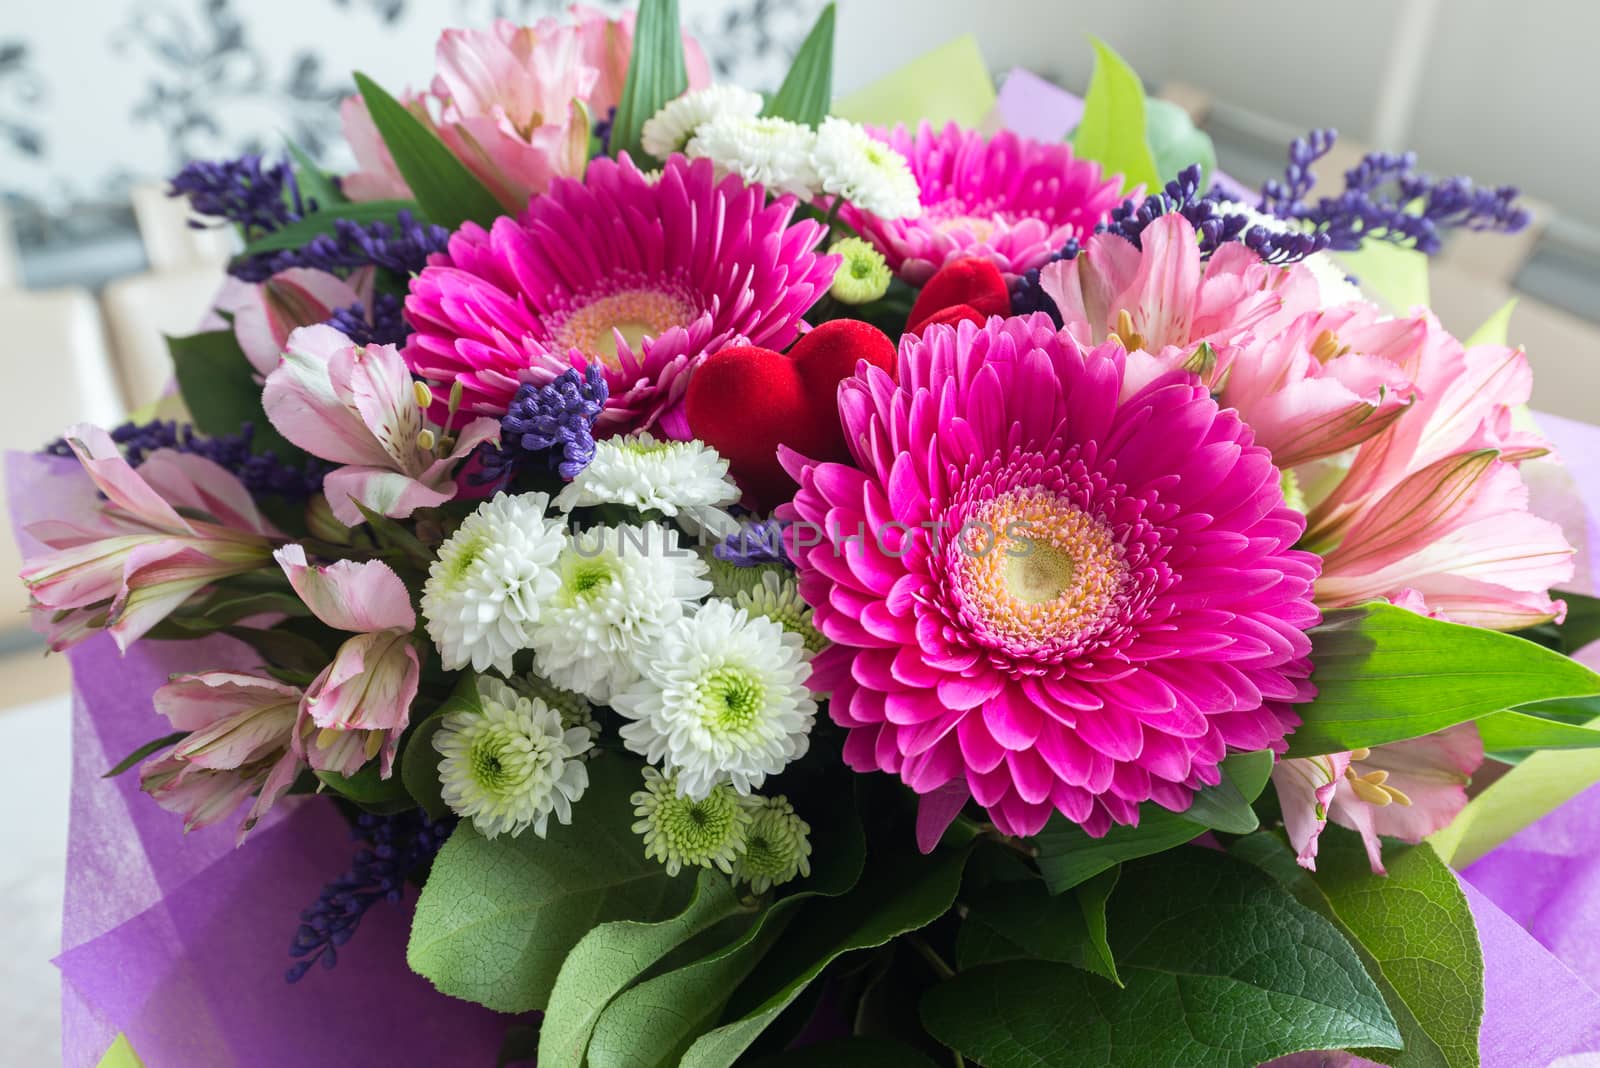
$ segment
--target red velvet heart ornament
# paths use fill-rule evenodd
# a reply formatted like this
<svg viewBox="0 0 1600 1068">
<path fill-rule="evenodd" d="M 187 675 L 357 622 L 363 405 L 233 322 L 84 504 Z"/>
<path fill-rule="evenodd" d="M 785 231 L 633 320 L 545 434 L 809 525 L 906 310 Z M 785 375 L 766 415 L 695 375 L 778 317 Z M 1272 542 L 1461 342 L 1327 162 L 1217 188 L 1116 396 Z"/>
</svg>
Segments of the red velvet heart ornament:
<svg viewBox="0 0 1600 1068">
<path fill-rule="evenodd" d="M 790 498 L 797 486 L 777 460 L 778 445 L 786 445 L 813 459 L 843 461 L 849 457 L 837 411 L 838 382 L 855 373 L 858 361 L 863 359 L 892 375 L 895 369 L 896 347 L 879 329 L 858 320 L 831 320 L 803 335 L 786 354 L 754 346 L 735 346 L 710 355 L 695 372 L 686 395 L 686 414 L 692 433 L 728 459 L 732 473 L 750 505 L 764 511 Z"/>
<path fill-rule="evenodd" d="M 1008 316 L 1011 310 L 1009 289 L 1000 271 L 992 261 L 983 257 L 965 257 L 947 263 L 931 278 L 918 296 L 909 315 L 906 329 L 908 333 L 918 333 L 931 322 L 955 323 L 966 320 L 982 324 L 991 316 Z"/>
</svg>

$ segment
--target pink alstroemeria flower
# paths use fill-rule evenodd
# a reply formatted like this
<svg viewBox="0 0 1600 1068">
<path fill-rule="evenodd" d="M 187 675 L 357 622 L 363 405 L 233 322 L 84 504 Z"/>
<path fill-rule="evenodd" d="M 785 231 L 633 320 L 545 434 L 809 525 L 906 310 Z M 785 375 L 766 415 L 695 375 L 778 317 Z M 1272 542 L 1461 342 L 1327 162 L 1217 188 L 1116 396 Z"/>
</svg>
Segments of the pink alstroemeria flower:
<svg viewBox="0 0 1600 1068">
<path fill-rule="evenodd" d="M 137 472 L 130 467 L 109 435 L 98 427 L 81 423 L 68 429 L 65 438 L 97 488 L 108 498 L 90 513 L 32 524 L 28 532 L 55 551 L 32 558 L 20 573 L 39 609 L 52 614 L 52 648 L 62 649 L 97 629 L 108 628 L 123 650 L 200 590 L 218 580 L 266 566 L 281 534 L 260 515 L 248 491 L 231 473 L 208 459 L 164 449 L 151 453 Z"/>
<path fill-rule="evenodd" d="M 153 694 L 154 707 L 177 729 L 191 733 L 169 753 L 141 766 L 140 787 L 163 807 L 185 816 L 185 831 L 222 821 L 253 793 L 257 795 L 238 831 L 240 843 L 293 782 L 303 765 L 292 745 L 302 690 L 267 677 L 241 673 L 216 671 L 176 677 Z"/>
<path fill-rule="evenodd" d="M 327 475 L 323 490 L 334 516 L 348 527 L 363 522 L 357 503 L 392 518 L 405 518 L 418 508 L 440 505 L 457 495 L 452 472 L 481 442 L 498 438 L 500 424 L 490 417 L 469 421 L 454 440 L 426 424 L 411 375 L 394 345 L 358 346 L 332 327 L 318 325 L 300 328 L 291 335 L 281 363 L 267 378 L 262 400 L 269 420 L 288 440 L 322 459 L 346 465 Z"/>
<path fill-rule="evenodd" d="M 1483 760 L 1483 747 L 1474 724 L 1465 722 L 1432 735 L 1347 752 L 1279 761 L 1272 774 L 1290 840 L 1301 866 L 1315 871 L 1318 838 L 1328 819 L 1361 834 L 1372 871 L 1383 875 L 1380 835 L 1415 844 L 1449 824 L 1467 803 L 1465 787 Z"/>
<path fill-rule="evenodd" d="M 341 101 L 340 112 L 342 132 L 356 159 L 358 169 L 342 176 L 340 189 L 353 201 L 360 202 L 389 199 L 412 200 L 414 196 L 377 129 L 361 95 L 352 95 Z M 416 94 L 405 93 L 400 98 L 403 105 L 428 126 L 432 126 L 425 104 Z"/>
<path fill-rule="evenodd" d="M 300 724 L 295 733 L 295 749 L 315 770 L 350 775 L 381 752 L 380 777 L 389 778 L 400 737 L 409 722 L 409 709 L 418 689 L 420 662 L 411 638 L 416 619 L 405 584 L 389 566 L 379 561 L 339 561 L 326 567 L 309 565 L 302 545 L 289 544 L 274 554 L 298 595 L 317 618 L 334 629 L 355 632 L 339 649 L 334 659 L 307 688 L 299 708 Z"/>
<path fill-rule="evenodd" d="M 232 314 L 234 335 L 255 371 L 264 378 L 277 367 L 292 332 L 297 328 L 326 322 L 335 310 L 354 304 L 370 305 L 375 274 L 372 268 L 359 269 L 347 281 L 325 271 L 307 268 L 288 268 L 255 285 L 231 279 L 218 300 L 218 309 Z"/>
<path fill-rule="evenodd" d="M 574 4 L 569 10 L 574 20 L 583 62 L 597 72 L 597 78 L 585 101 L 591 116 L 603 117 L 620 102 L 632 51 L 636 19 L 635 12 L 629 10 L 614 20 L 600 10 Z M 710 66 L 704 51 L 695 39 L 685 32 L 682 37 L 689 90 L 704 88 L 711 84 Z"/>
</svg>

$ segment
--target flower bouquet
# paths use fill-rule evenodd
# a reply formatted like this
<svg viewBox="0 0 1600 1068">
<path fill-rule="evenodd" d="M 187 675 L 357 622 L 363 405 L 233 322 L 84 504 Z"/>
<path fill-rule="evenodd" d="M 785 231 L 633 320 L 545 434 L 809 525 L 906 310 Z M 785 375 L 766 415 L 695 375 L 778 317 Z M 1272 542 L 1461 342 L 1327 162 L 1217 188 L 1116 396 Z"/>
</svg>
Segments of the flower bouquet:
<svg viewBox="0 0 1600 1068">
<path fill-rule="evenodd" d="M 189 164 L 172 182 L 206 222 L 236 226 L 244 244 L 206 329 L 171 341 L 178 387 L 168 417 L 114 429 L 71 427 L 25 506 L 35 623 L 75 660 L 92 743 L 140 737 L 101 764 L 196 834 L 183 849 L 152 824 L 98 847 L 152 865 L 167 907 L 135 916 L 123 955 L 71 950 L 75 991 L 120 1025 L 148 1063 L 674 1065 L 774 1064 L 1245 1066 L 1318 1049 L 1399 1065 L 1478 1065 L 1486 948 L 1443 841 L 1469 802 L 1469 782 L 1539 751 L 1596 747 L 1600 677 L 1568 655 L 1595 635 L 1596 601 L 1551 591 L 1573 578 L 1572 549 L 1558 524 L 1533 513 L 1520 465 L 1550 448 L 1524 415 L 1531 371 L 1493 326 L 1464 344 L 1423 308 L 1384 302 L 1452 229 L 1517 230 L 1515 191 L 1427 177 L 1409 156 L 1368 155 L 1336 196 L 1314 195 L 1311 167 L 1333 144 L 1324 130 L 1292 145 L 1286 174 L 1254 194 L 1216 173 L 1211 146 L 1104 46 L 1071 143 L 924 122 L 885 128 L 830 114 L 833 13 L 826 9 L 775 94 L 712 83 L 670 0 L 646 0 L 639 13 L 444 32 L 430 89 L 397 98 L 362 76 L 341 114 L 360 169 L 332 177 L 304 157 Z M 197 1014 L 193 1006 L 249 989 L 264 968 L 279 993 Z M 176 945 L 183 953 L 139 990 L 140 964 Z"/>
</svg>

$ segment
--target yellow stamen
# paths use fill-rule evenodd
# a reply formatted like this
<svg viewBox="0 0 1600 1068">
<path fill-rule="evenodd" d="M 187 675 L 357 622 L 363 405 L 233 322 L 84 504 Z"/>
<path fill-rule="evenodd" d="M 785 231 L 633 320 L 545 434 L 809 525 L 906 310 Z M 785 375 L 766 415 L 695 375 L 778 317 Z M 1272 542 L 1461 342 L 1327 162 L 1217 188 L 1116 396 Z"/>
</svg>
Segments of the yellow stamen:
<svg viewBox="0 0 1600 1068">
<path fill-rule="evenodd" d="M 432 451 L 436 443 L 436 436 L 432 430 L 428 428 L 424 428 L 418 434 L 416 439 L 418 447 L 425 451 Z"/>
<path fill-rule="evenodd" d="M 427 384 L 421 381 L 413 381 L 413 387 L 415 400 L 419 408 L 428 409 L 433 404 L 433 393 Z"/>
<path fill-rule="evenodd" d="M 1135 331 L 1131 315 L 1126 308 L 1118 311 L 1116 328 L 1112 336 L 1122 344 L 1124 348 L 1130 351 L 1144 348 L 1147 340 L 1140 334 Z"/>
<path fill-rule="evenodd" d="M 1319 362 L 1325 363 L 1352 350 L 1348 345 L 1342 345 L 1332 331 L 1324 329 L 1315 338 L 1310 347 L 1310 352 Z"/>
</svg>

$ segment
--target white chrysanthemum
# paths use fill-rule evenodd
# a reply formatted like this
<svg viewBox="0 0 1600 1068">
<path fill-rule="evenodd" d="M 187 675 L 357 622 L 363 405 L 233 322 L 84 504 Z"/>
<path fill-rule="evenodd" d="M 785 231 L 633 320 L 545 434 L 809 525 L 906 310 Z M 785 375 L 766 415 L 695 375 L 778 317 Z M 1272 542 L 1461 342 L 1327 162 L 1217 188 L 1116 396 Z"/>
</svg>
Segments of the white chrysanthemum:
<svg viewBox="0 0 1600 1068">
<path fill-rule="evenodd" d="M 580 727 L 588 732 L 592 740 L 598 740 L 602 729 L 594 714 L 593 705 L 583 696 L 557 687 L 548 680 L 532 674 L 518 676 L 510 680 L 511 687 L 522 696 L 543 701 L 560 715 L 563 729 Z M 596 751 L 592 751 L 587 755 L 594 756 Z"/>
<path fill-rule="evenodd" d="M 645 856 L 662 862 L 669 876 L 676 876 L 684 866 L 717 867 L 729 874 L 745 845 L 745 832 L 751 822 L 752 808 L 728 786 L 718 786 L 696 801 L 680 794 L 676 778 L 664 776 L 656 769 L 648 766 L 643 771 L 644 789 L 629 796 L 637 819 L 631 829 L 644 838 Z"/>
<path fill-rule="evenodd" d="M 641 525 L 598 526 L 572 536 L 557 563 L 558 587 L 543 607 L 532 640 L 539 672 L 553 684 L 602 704 L 639 677 L 637 658 L 687 609 L 711 592 L 704 562 L 693 551 L 679 547 L 677 530 L 652 522 Z"/>
<path fill-rule="evenodd" d="M 641 678 L 610 701 L 618 712 L 632 721 L 619 732 L 630 749 L 676 773 L 680 790 L 693 799 L 705 797 L 717 783 L 728 782 L 741 794 L 748 793 L 806 751 L 817 707 L 805 684 L 812 668 L 800 637 L 767 618 L 754 618 L 725 600 L 711 600 L 695 614 L 671 624 L 641 663 Z"/>
<path fill-rule="evenodd" d="M 724 508 L 738 501 L 741 492 L 728 475 L 729 463 L 704 442 L 659 440 L 644 432 L 597 442 L 593 459 L 557 496 L 555 504 L 564 511 L 601 504 L 620 504 L 641 512 L 654 511 L 673 518 L 690 534 L 706 532 L 719 539 L 737 531 L 740 525 Z"/>
<path fill-rule="evenodd" d="M 809 876 L 811 847 L 809 839 L 810 826 L 798 816 L 785 796 L 769 798 L 752 797 L 745 799 L 752 818 L 744 836 L 746 845 L 734 864 L 732 874 L 735 882 L 748 882 L 753 893 L 760 894 L 773 886 L 784 884 L 798 876 Z"/>
<path fill-rule="evenodd" d="M 533 625 L 540 617 L 542 603 L 560 584 L 553 567 L 566 543 L 562 518 L 547 516 L 548 495 L 541 493 L 513 496 L 502 493 L 479 506 L 440 548 L 425 583 L 421 606 L 428 633 L 440 651 L 442 666 L 449 671 L 471 664 L 479 672 L 492 668 L 510 675 L 513 654 L 530 646 Z"/>
<path fill-rule="evenodd" d="M 774 194 L 790 193 L 805 200 L 813 197 L 820 186 L 812 158 L 816 135 L 810 128 L 784 119 L 768 117 L 754 118 L 736 115 L 722 115 L 703 124 L 687 145 L 686 154 L 691 158 L 709 158 L 715 165 L 718 175 L 736 174 L 749 183 L 758 183 Z"/>
<path fill-rule="evenodd" d="M 828 117 L 819 127 L 813 152 L 813 163 L 823 192 L 841 197 L 864 210 L 886 219 L 911 218 L 921 214 L 920 188 L 906 158 L 886 144 L 872 137 L 860 124 L 836 117 Z"/>
<path fill-rule="evenodd" d="M 753 617 L 762 617 L 778 623 L 787 631 L 799 636 L 808 652 L 815 653 L 826 647 L 827 641 L 813 625 L 813 610 L 800 595 L 797 582 L 791 574 L 779 570 L 762 572 L 757 582 L 735 593 L 733 603 Z"/>
<path fill-rule="evenodd" d="M 586 727 L 563 728 L 560 713 L 541 700 L 524 696 L 500 679 L 485 677 L 478 681 L 481 711 L 447 713 L 432 740 L 442 759 L 438 766 L 444 802 L 459 816 L 471 820 L 478 832 L 491 839 L 504 832 L 515 838 L 531 826 L 535 834 L 544 838 L 552 812 L 560 824 L 570 824 L 571 808 L 588 786 L 588 775 L 583 756 L 594 744 Z"/>
<path fill-rule="evenodd" d="M 682 151 L 699 128 L 710 120 L 723 116 L 753 118 L 760 114 L 764 103 L 761 95 L 736 85 L 713 85 L 702 89 L 688 92 L 670 101 L 645 122 L 641 130 L 642 148 L 656 158 L 665 161 L 672 153 Z"/>
</svg>

